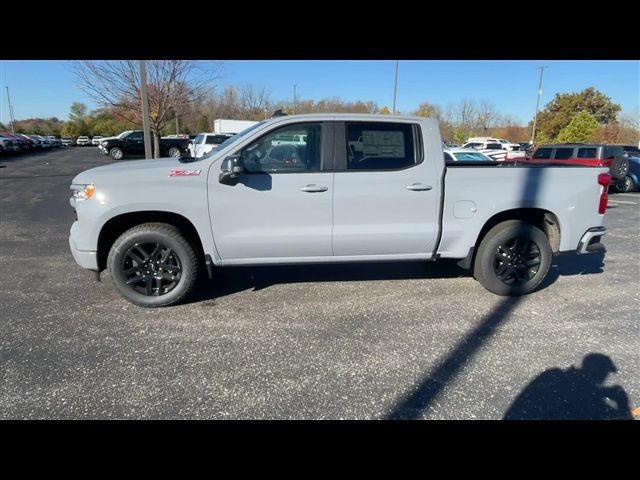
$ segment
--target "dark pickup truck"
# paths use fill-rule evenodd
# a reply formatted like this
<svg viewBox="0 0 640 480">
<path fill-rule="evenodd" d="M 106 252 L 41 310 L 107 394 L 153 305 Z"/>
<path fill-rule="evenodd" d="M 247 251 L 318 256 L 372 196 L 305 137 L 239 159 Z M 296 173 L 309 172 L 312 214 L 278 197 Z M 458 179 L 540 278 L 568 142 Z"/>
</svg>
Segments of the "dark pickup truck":
<svg viewBox="0 0 640 480">
<path fill-rule="evenodd" d="M 101 139 L 98 147 L 101 152 L 106 155 L 110 155 L 113 159 L 118 160 L 122 159 L 126 156 L 139 155 L 144 155 L 144 137 L 142 131 L 126 131 L 117 136 Z M 189 139 L 171 138 L 160 138 L 160 156 L 165 157 L 179 157 L 184 154 L 188 154 Z"/>
</svg>

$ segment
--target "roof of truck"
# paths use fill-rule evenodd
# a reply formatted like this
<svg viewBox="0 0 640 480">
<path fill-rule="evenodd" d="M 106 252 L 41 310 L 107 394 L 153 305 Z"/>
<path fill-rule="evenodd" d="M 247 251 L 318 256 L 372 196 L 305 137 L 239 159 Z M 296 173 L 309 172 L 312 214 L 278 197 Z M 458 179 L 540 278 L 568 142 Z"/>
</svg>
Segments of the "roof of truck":
<svg viewBox="0 0 640 480">
<path fill-rule="evenodd" d="M 365 119 L 363 120 L 369 119 L 379 121 L 380 119 L 401 120 L 421 121 L 432 117 L 409 116 L 405 115 L 392 115 L 380 114 L 358 113 L 342 113 L 322 112 L 320 113 L 301 114 L 291 115 L 285 115 L 274 117 L 268 120 L 277 120 L 294 118 L 307 119 L 333 117 L 346 119 L 355 118 L 360 120 Z"/>
</svg>

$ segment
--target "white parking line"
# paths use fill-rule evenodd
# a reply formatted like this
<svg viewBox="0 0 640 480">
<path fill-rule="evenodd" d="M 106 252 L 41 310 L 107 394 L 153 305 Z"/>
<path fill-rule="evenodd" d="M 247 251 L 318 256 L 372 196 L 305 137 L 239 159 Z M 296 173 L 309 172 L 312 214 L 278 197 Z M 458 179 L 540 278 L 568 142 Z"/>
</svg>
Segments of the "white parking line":
<svg viewBox="0 0 640 480">
<path fill-rule="evenodd" d="M 615 195 L 626 196 L 634 197 L 636 198 L 640 198 L 640 196 L 638 194 L 628 193 L 618 193 Z"/>
<path fill-rule="evenodd" d="M 624 204 L 637 205 L 637 203 L 633 202 L 621 201 L 609 200 L 608 203 L 617 203 Z"/>
</svg>

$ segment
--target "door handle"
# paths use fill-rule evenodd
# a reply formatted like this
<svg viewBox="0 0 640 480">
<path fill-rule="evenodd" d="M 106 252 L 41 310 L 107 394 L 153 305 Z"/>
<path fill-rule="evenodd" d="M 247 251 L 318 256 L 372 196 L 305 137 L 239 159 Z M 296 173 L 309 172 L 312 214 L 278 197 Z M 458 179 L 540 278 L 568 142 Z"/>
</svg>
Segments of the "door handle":
<svg viewBox="0 0 640 480">
<path fill-rule="evenodd" d="M 323 192 L 327 191 L 329 187 L 314 184 L 310 184 L 299 188 L 301 191 L 310 193 Z"/>
<path fill-rule="evenodd" d="M 414 183 L 405 187 L 409 190 L 416 191 L 427 191 L 432 189 L 433 187 L 429 185 L 427 185 L 420 183 Z"/>
</svg>

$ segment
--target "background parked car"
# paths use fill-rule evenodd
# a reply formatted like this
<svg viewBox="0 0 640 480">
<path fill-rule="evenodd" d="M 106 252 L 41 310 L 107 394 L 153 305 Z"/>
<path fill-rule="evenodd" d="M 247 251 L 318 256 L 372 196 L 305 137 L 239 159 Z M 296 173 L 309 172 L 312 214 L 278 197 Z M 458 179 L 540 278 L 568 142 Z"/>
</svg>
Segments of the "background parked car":
<svg viewBox="0 0 640 480">
<path fill-rule="evenodd" d="M 0 154 L 9 153 L 14 153 L 19 151 L 19 147 L 15 140 L 3 133 L 0 136 Z"/>
<path fill-rule="evenodd" d="M 195 137 L 193 141 L 189 143 L 189 152 L 192 157 L 199 158 L 210 151 L 215 147 L 222 143 L 232 136 L 228 134 L 204 133 L 200 133 Z"/>
<path fill-rule="evenodd" d="M 53 147 L 61 147 L 62 144 L 61 143 L 60 139 L 54 136 L 45 136 L 45 140 L 46 139 L 50 142 Z"/>
<path fill-rule="evenodd" d="M 43 137 L 39 135 L 29 135 L 29 136 L 35 143 L 37 148 L 42 150 L 51 148 L 51 145 L 49 141 L 48 141 Z"/>
<path fill-rule="evenodd" d="M 70 137 L 63 137 L 62 136 L 61 141 L 62 146 L 72 146 L 73 144 L 73 139 Z"/>
<path fill-rule="evenodd" d="M 473 142 L 469 142 L 462 146 L 462 148 L 467 149 L 475 149 L 497 161 L 501 161 L 505 159 L 507 155 L 508 151 L 504 149 L 502 144 L 500 142 L 480 141 L 475 141 Z"/>
<path fill-rule="evenodd" d="M 80 146 L 84 146 L 91 145 L 91 141 L 88 136 L 79 136 L 76 142 L 76 144 Z"/>
<path fill-rule="evenodd" d="M 495 160 L 488 156 L 478 151 L 473 149 L 457 148 L 447 148 L 443 150 L 444 154 L 445 162 L 454 162 L 458 161 L 465 162 L 469 161 L 478 162 L 495 162 Z"/>
<path fill-rule="evenodd" d="M 103 136 L 97 135 L 91 138 L 91 144 L 97 146 L 100 144 L 100 140 L 104 138 Z"/>
<path fill-rule="evenodd" d="M 538 163 L 549 163 L 553 164 L 562 163 L 587 166 L 600 166 L 609 167 L 612 179 L 616 181 L 623 181 L 629 170 L 629 162 L 624 153 L 623 146 L 619 145 L 595 144 L 571 143 L 559 144 L 540 145 L 533 153 L 533 154 L 527 161 Z"/>
</svg>

